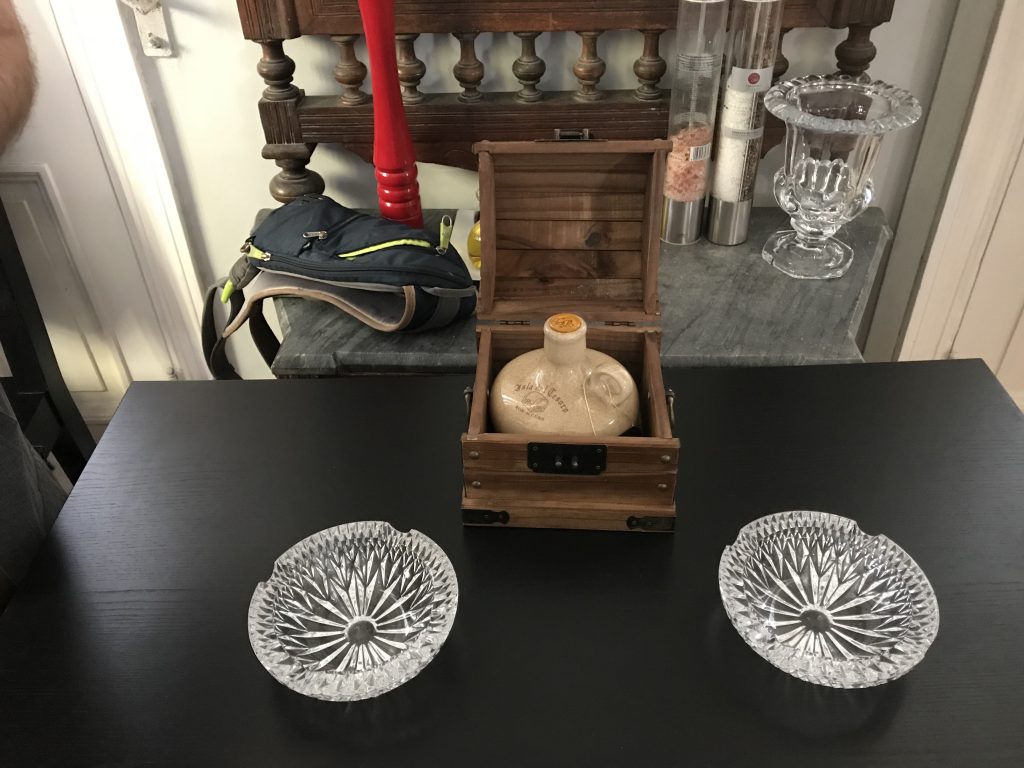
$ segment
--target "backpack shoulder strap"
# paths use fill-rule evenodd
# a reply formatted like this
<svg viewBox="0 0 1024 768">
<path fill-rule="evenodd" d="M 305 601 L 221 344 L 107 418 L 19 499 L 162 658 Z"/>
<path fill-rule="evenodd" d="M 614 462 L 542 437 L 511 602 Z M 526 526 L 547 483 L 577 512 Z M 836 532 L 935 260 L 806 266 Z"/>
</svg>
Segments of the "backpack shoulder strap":
<svg viewBox="0 0 1024 768">
<path fill-rule="evenodd" d="M 226 350 L 227 339 L 239 325 L 248 320 L 251 335 L 263 359 L 270 367 L 281 345 L 264 316 L 261 297 L 247 303 L 242 291 L 261 271 L 244 255 L 233 266 L 228 276 L 220 280 L 209 288 L 205 296 L 201 328 L 201 339 L 203 352 L 208 368 L 215 379 L 237 379 L 241 378 L 227 357 Z M 218 298 L 220 303 L 229 304 L 228 318 L 224 327 L 218 327 L 215 308 Z M 243 247 L 243 255 L 248 249 Z"/>
<path fill-rule="evenodd" d="M 206 293 L 201 324 L 201 337 L 203 353 L 208 369 L 216 380 L 229 380 L 241 378 L 228 359 L 226 353 L 226 338 L 218 328 L 215 313 L 215 302 L 226 293 L 230 304 L 228 325 L 235 319 L 243 305 L 243 298 L 240 292 L 229 290 L 227 286 L 232 282 L 226 277 L 211 286 Z"/>
</svg>

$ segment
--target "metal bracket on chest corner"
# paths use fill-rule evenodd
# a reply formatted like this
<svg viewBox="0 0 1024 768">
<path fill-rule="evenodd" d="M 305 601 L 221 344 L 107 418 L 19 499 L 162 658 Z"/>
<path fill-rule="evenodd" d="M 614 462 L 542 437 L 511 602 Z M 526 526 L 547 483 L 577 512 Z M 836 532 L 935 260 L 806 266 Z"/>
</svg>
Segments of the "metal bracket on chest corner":
<svg viewBox="0 0 1024 768">
<path fill-rule="evenodd" d="M 474 391 L 472 386 L 468 386 L 464 388 L 463 394 L 465 399 L 467 426 L 471 418 L 473 397 Z"/>
<path fill-rule="evenodd" d="M 666 395 L 666 400 L 670 425 L 673 436 L 675 434 L 676 428 L 675 399 L 675 394 L 673 390 L 669 388 L 665 389 Z"/>
<path fill-rule="evenodd" d="M 530 442 L 527 447 L 527 462 L 533 472 L 549 474 L 582 475 L 600 475 L 607 465 L 607 447 L 603 445 L 585 445 Z"/>
<path fill-rule="evenodd" d="M 470 509 L 463 508 L 462 512 L 463 524 L 474 525 L 505 524 L 509 522 L 509 515 L 507 511 L 500 510 Z"/>
<path fill-rule="evenodd" d="M 675 518 L 664 516 L 630 516 L 626 522 L 627 528 L 631 530 L 672 532 L 675 526 Z"/>
</svg>

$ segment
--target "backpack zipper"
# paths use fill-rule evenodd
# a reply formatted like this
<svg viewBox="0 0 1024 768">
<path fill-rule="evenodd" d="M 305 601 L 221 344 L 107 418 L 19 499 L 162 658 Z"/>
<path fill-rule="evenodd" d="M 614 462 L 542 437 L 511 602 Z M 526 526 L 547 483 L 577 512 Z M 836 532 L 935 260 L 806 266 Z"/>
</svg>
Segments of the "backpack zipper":
<svg viewBox="0 0 1024 768">
<path fill-rule="evenodd" d="M 439 239 L 439 244 L 436 248 L 437 252 L 442 255 L 446 254 L 450 241 L 453 229 L 453 221 L 449 215 L 444 215 L 441 220 L 440 224 Z"/>
<path fill-rule="evenodd" d="M 334 268 L 316 266 L 304 261 L 285 256 L 268 254 L 252 245 L 248 257 L 263 262 L 268 262 L 272 258 L 283 265 L 292 265 L 300 268 L 304 272 L 322 275 L 337 282 L 339 278 L 343 279 L 345 275 L 361 274 L 381 272 L 417 275 L 428 277 L 441 278 L 447 281 L 457 280 L 456 276 L 444 270 L 438 269 L 379 266 L 363 268 L 348 268 L 340 275 Z M 432 245 L 428 243 L 427 246 L 433 249 Z"/>
<path fill-rule="evenodd" d="M 411 239 L 403 238 L 384 242 L 365 247 L 351 252 L 335 254 L 335 258 L 342 258 L 348 260 L 352 260 L 363 255 L 393 247 L 402 246 L 410 246 L 426 248 L 433 250 L 434 248 L 433 244 L 427 240 L 417 239 Z"/>
</svg>

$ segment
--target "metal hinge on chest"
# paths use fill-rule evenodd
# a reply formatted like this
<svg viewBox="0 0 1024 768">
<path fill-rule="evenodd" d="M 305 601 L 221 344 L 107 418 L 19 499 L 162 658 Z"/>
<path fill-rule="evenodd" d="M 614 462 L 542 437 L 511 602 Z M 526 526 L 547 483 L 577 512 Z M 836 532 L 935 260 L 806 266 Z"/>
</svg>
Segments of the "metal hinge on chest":
<svg viewBox="0 0 1024 768">
<path fill-rule="evenodd" d="M 473 525 L 506 524 L 509 522 L 509 515 L 507 511 L 501 510 L 471 509 L 463 508 L 462 515 L 464 524 Z"/>
<path fill-rule="evenodd" d="M 658 531 L 674 531 L 675 521 L 675 517 L 663 516 L 630 516 L 626 522 L 627 528 L 631 530 Z"/>
</svg>

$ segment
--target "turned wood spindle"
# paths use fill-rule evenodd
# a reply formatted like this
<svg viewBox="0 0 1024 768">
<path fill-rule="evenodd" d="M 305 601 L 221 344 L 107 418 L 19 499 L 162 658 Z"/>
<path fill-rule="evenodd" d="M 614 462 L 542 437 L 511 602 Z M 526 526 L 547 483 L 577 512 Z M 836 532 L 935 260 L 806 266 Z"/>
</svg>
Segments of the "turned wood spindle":
<svg viewBox="0 0 1024 768">
<path fill-rule="evenodd" d="M 295 62 L 283 52 L 283 40 L 266 40 L 260 41 L 262 56 L 257 65 L 257 71 L 267 86 L 263 93 L 263 98 L 272 101 L 281 101 L 298 98 L 301 94 L 301 90 L 293 84 L 292 79 L 295 69 Z"/>
<path fill-rule="evenodd" d="M 419 37 L 419 33 L 404 33 L 396 35 L 396 48 L 398 76 L 401 88 L 402 100 L 404 104 L 418 104 L 424 100 L 424 94 L 418 90 L 419 85 L 426 72 L 426 64 L 416 57 L 414 45 L 415 40 Z"/>
<path fill-rule="evenodd" d="M 659 41 L 663 30 L 640 30 L 643 35 L 643 51 L 640 57 L 635 61 L 633 70 L 641 85 L 634 91 L 634 98 L 643 101 L 654 101 L 662 99 L 662 92 L 658 84 L 667 71 L 667 63 L 659 54 Z"/>
<path fill-rule="evenodd" d="M 793 29 L 790 27 L 782 27 L 779 34 L 775 63 L 773 69 L 773 82 L 779 81 L 789 68 L 790 63 L 783 52 L 783 40 L 786 34 Z"/>
<path fill-rule="evenodd" d="M 597 54 L 597 39 L 603 33 L 599 31 L 585 31 L 576 33 L 582 38 L 581 52 L 573 67 L 573 72 L 581 86 L 574 96 L 577 100 L 592 101 L 604 98 L 606 94 L 597 89 L 597 85 L 606 70 L 606 64 Z"/>
<path fill-rule="evenodd" d="M 870 39 L 871 31 L 877 24 L 851 24 L 849 28 L 848 37 L 837 46 L 835 50 L 838 70 L 842 73 L 854 77 L 864 74 L 875 57 L 877 52 L 876 47 Z"/>
<path fill-rule="evenodd" d="M 521 39 L 521 54 L 514 62 L 512 67 L 513 73 L 522 87 L 515 95 L 516 100 L 522 102 L 534 102 L 542 99 L 543 93 L 536 87 L 546 71 L 546 63 L 536 55 L 535 46 L 535 41 L 540 32 L 514 32 L 515 36 Z"/>
<path fill-rule="evenodd" d="M 322 176 L 306 168 L 316 144 L 297 143 L 299 144 L 266 144 L 261 152 L 264 158 L 274 160 L 281 170 L 271 180 L 269 188 L 274 199 L 282 203 L 286 203 L 305 194 L 318 194 L 324 192 L 325 184 Z"/>
<path fill-rule="evenodd" d="M 330 36 L 332 40 L 339 46 L 339 60 L 334 69 L 334 76 L 336 80 L 343 88 L 343 93 L 340 99 L 343 105 L 352 106 L 363 104 L 369 101 L 369 95 L 361 90 L 362 85 L 367 75 L 367 67 L 357 59 L 355 52 L 355 43 L 359 36 L 354 34 Z"/>
<path fill-rule="evenodd" d="M 453 74 L 463 89 L 457 98 L 463 102 L 475 102 L 481 100 L 482 96 L 478 89 L 484 75 L 484 65 L 477 57 L 475 50 L 475 41 L 479 33 L 475 32 L 452 33 L 460 41 L 460 59 L 453 68 Z"/>
</svg>

